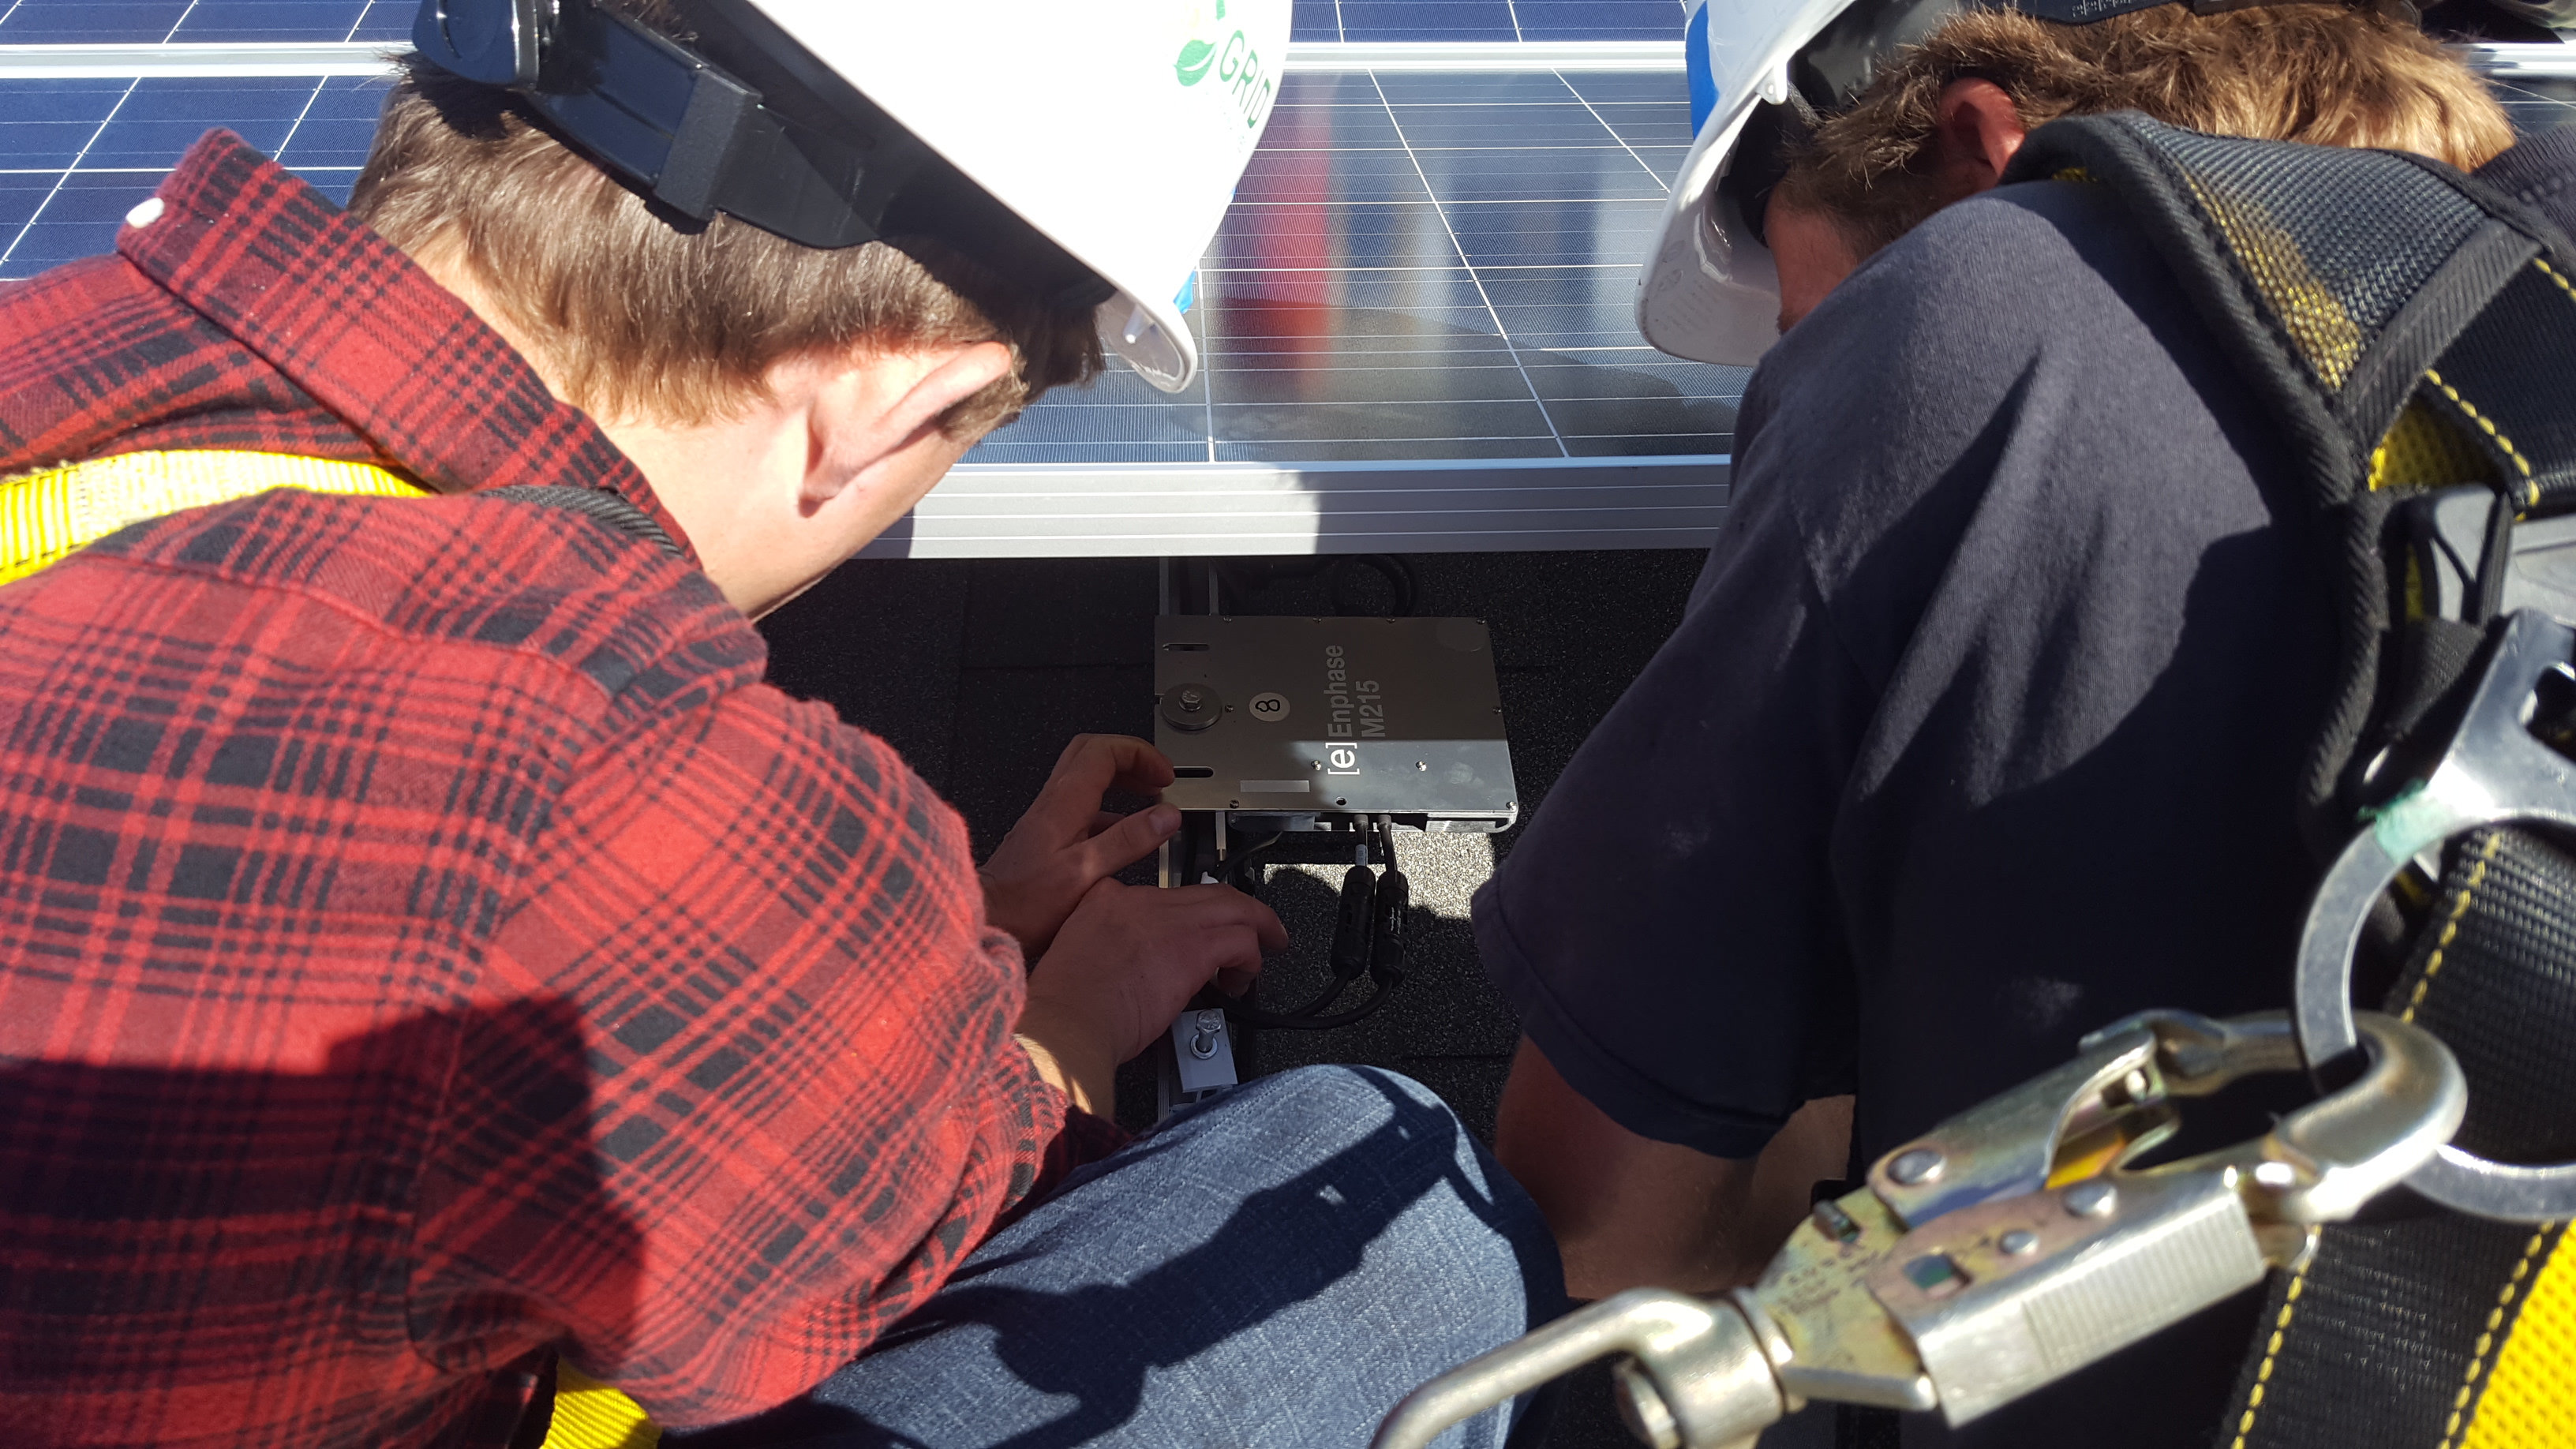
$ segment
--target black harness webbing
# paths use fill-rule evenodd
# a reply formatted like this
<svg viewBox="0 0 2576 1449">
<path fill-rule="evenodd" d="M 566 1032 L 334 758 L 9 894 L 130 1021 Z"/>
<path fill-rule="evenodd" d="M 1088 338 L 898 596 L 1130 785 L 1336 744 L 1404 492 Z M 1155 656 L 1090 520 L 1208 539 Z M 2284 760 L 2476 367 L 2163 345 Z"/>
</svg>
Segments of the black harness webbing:
<svg viewBox="0 0 2576 1449">
<path fill-rule="evenodd" d="M 2441 746 L 2500 622 L 2516 522 L 2576 511 L 2576 249 L 2541 216 L 2440 163 L 2408 155 L 2209 137 L 2127 113 L 2054 122 L 2029 137 L 2006 180 L 2082 180 L 2109 186 L 2161 252 L 2245 379 L 2271 407 L 2298 458 L 2319 576 L 2333 593 L 2339 655 L 2334 698 L 2324 702 L 2300 791 L 2312 842 L 2328 857 Z M 2362 1222 L 2327 1230 L 2304 1269 L 2276 1275 L 2229 1414 L 2213 1431 L 2219 1449 L 2322 1445 L 2459 1446 L 2563 1225 L 2493 1222 L 2447 1211 L 2401 1191 Z M 2418 881 L 2407 903 L 2383 906 L 2385 1009 L 2427 1026 L 2455 1051 L 2470 1084 L 2469 1115 L 2455 1145 L 2500 1162 L 2548 1163 L 2576 1157 L 2576 851 L 2532 831 L 2497 827 L 2448 842 L 2437 881 Z M 2430 491 L 2466 483 L 2493 490 L 2488 525 L 2466 550 L 2473 584 L 2446 616 L 2420 576 Z"/>
</svg>

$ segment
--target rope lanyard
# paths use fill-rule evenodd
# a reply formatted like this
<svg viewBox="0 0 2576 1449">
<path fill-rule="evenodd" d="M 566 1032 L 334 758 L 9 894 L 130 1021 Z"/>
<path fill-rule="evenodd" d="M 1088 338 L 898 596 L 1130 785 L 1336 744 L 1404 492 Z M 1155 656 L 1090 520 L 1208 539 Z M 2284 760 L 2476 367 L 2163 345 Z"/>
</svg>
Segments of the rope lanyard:
<svg viewBox="0 0 2576 1449">
<path fill-rule="evenodd" d="M 332 494 L 406 498 L 433 496 L 433 491 L 372 465 L 247 451 L 176 451 L 123 454 L 0 479 L 0 585 L 31 575 L 125 526 L 189 509 L 237 500 L 280 487 Z"/>
</svg>

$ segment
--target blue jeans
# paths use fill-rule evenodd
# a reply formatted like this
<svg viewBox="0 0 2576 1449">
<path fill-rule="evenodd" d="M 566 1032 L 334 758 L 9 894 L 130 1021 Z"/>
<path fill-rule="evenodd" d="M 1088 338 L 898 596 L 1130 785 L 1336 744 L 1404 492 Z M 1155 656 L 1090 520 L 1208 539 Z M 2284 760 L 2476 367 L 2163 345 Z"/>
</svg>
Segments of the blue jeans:
<svg viewBox="0 0 2576 1449">
<path fill-rule="evenodd" d="M 1172 1119 L 1115 1156 L 1086 1168 L 969 1258 L 955 1278 L 869 1352 L 797 1402 L 753 1419 L 663 1441 L 696 1449 L 794 1445 L 856 1449 L 1055 1449 L 1065 1445 L 1362 1447 L 1394 1402 L 1432 1375 L 1520 1335 L 1565 1307 L 1557 1253 L 1536 1208 L 1438 1099 L 1411 1079 L 1372 1068 L 1311 1067 L 1259 1079 Z M 1500 1449 L 1511 1423 L 1500 1409 L 1443 1437 L 1443 1449 Z"/>
</svg>

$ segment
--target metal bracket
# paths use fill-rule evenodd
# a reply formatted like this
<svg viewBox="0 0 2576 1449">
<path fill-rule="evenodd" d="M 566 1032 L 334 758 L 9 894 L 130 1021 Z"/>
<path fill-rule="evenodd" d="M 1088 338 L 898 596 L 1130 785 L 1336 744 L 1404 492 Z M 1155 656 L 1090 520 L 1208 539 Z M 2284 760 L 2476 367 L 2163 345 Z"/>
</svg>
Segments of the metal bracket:
<svg viewBox="0 0 2576 1449">
<path fill-rule="evenodd" d="M 2295 1022 L 2300 1049 L 2312 1070 L 2343 1059 L 2357 1043 L 2350 993 L 2351 964 L 2366 917 L 2378 897 L 2417 854 L 2481 826 L 2523 820 L 2576 830 L 2576 763 L 2533 736 L 2526 724 L 2545 675 L 2567 672 L 2576 654 L 2576 633 L 2535 610 L 2513 613 L 2451 742 L 2429 777 L 2392 800 L 2343 850 L 2319 888 L 2305 924 L 2297 961 Z M 2541 1167 L 2496 1163 L 2445 1145 L 2406 1181 L 2419 1194 L 2457 1210 L 2495 1219 L 2541 1223 L 2576 1216 L 2576 1162 Z"/>
</svg>

